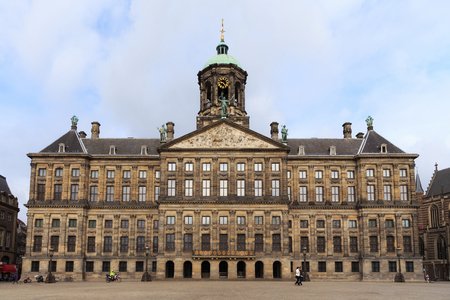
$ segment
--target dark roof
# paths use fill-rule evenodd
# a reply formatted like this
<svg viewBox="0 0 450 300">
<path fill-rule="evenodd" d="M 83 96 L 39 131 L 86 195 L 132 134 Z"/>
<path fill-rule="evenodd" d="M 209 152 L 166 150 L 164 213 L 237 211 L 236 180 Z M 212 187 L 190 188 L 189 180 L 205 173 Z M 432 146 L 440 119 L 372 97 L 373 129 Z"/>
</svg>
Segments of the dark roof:
<svg viewBox="0 0 450 300">
<path fill-rule="evenodd" d="M 381 153 L 381 146 L 382 144 L 386 144 L 387 148 L 387 153 L 405 153 L 405 152 L 390 142 L 373 130 L 369 130 L 365 138 L 365 142 L 362 151 L 359 153 L 364 154 L 372 154 L 377 153 L 377 154 Z"/>
<path fill-rule="evenodd" d="M 288 155 L 298 155 L 298 146 L 304 146 L 306 156 L 311 155 L 330 155 L 329 150 L 331 146 L 336 146 L 336 155 L 355 155 L 357 154 L 363 139 L 354 139 L 348 138 L 334 139 L 311 138 L 307 139 L 288 139 L 287 143 L 292 149 Z"/>
<path fill-rule="evenodd" d="M 146 146 L 148 149 L 148 155 L 158 155 L 156 148 L 161 146 L 160 139 L 156 138 L 152 139 L 136 138 L 83 138 L 82 141 L 86 149 L 89 154 L 109 154 L 109 150 L 110 146 L 115 146 L 117 155 L 140 155 L 141 151 L 141 146 Z"/>
<path fill-rule="evenodd" d="M 422 193 L 424 192 L 422 186 L 420 178 L 418 172 L 416 175 L 416 183 L 415 181 L 416 188 L 416 192 L 422 192 Z"/>
<path fill-rule="evenodd" d="M 74 153 L 74 152 L 79 153 L 84 153 L 83 148 L 80 142 L 79 136 L 75 130 L 70 130 L 65 134 L 48 146 L 39 152 L 46 152 L 44 153 L 53 152 L 59 152 L 59 146 L 62 142 L 65 146 L 65 152 Z"/>
<path fill-rule="evenodd" d="M 0 192 L 4 192 L 8 194 L 8 195 L 12 193 L 11 192 L 4 176 L 0 175 Z"/>
<path fill-rule="evenodd" d="M 442 189 L 444 194 L 445 194 L 450 192 L 450 168 L 440 170 L 436 172 L 433 180 L 427 192 L 427 196 L 437 195 L 442 194 Z"/>
</svg>

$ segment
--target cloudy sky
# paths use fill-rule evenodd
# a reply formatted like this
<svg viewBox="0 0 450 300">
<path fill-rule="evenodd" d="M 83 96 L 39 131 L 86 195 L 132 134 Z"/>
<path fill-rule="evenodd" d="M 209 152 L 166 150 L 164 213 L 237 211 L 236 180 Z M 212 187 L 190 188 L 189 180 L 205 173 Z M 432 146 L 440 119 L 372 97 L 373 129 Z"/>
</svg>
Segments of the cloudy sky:
<svg viewBox="0 0 450 300">
<path fill-rule="evenodd" d="M 27 153 L 38 152 L 70 129 L 70 119 L 74 114 L 79 118 L 78 129 L 90 133 L 92 120 L 101 123 L 101 137 L 158 137 L 157 127 L 168 121 L 174 121 L 176 138 L 194 130 L 199 104 L 198 72 L 209 58 L 215 55 L 215 48 L 220 40 L 221 19 L 225 20 L 225 40 L 230 48 L 229 54 L 235 57 L 249 74 L 246 89 L 246 108 L 252 129 L 268 136 L 272 120 L 288 126 L 290 137 L 342 137 L 342 123 L 352 122 L 353 134 L 366 131 L 365 119 L 370 114 L 374 119 L 374 129 L 406 152 L 421 154 L 416 163 L 425 190 L 432 175 L 436 161 L 440 169 L 450 167 L 450 132 L 445 130 L 450 109 L 450 1 L 440 1 L 264 1 L 174 1 L 100 1 L 18 1 L 0 0 L 0 174 L 5 175 L 13 193 L 21 203 L 20 218 L 26 222 L 26 208 L 22 205 L 28 201 L 30 167 Z"/>
</svg>

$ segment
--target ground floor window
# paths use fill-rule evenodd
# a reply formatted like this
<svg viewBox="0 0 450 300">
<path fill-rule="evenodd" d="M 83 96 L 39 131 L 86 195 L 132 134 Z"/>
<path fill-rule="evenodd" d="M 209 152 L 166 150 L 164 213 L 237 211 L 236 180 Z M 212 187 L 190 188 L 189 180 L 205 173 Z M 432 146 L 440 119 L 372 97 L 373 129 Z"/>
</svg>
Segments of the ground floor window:
<svg viewBox="0 0 450 300">
<path fill-rule="evenodd" d="M 359 262 L 351 262 L 352 273 L 353 272 L 359 272 Z"/>
<path fill-rule="evenodd" d="M 341 262 L 335 262 L 335 272 L 343 272 L 343 263 Z"/>
<path fill-rule="evenodd" d="M 57 261 L 52 261 L 51 268 L 51 272 L 56 272 L 57 266 Z"/>
<path fill-rule="evenodd" d="M 111 268 L 110 267 L 110 261 L 103 261 L 102 266 L 102 272 L 110 272 Z"/>
<path fill-rule="evenodd" d="M 39 272 L 39 263 L 41 262 L 37 261 L 32 261 L 31 268 L 31 272 Z"/>
<path fill-rule="evenodd" d="M 136 261 L 136 272 L 143 272 L 144 270 L 144 262 L 142 261 Z"/>
<path fill-rule="evenodd" d="M 66 261 L 66 266 L 65 271 L 68 272 L 73 272 L 74 264 L 74 262 L 72 261 Z"/>
<path fill-rule="evenodd" d="M 406 272 L 414 272 L 414 262 L 412 261 L 406 261 Z"/>
<path fill-rule="evenodd" d="M 378 261 L 373 261 L 372 264 L 372 272 L 379 272 L 380 270 L 380 266 Z"/>
<path fill-rule="evenodd" d="M 93 272 L 94 270 L 94 262 L 92 261 L 87 261 L 86 264 L 86 272 Z"/>
<path fill-rule="evenodd" d="M 326 262 L 322 261 L 319 261 L 318 264 L 318 272 L 326 272 Z"/>
<path fill-rule="evenodd" d="M 396 270 L 397 272 L 396 261 L 389 261 L 389 272 L 396 272 Z"/>
<path fill-rule="evenodd" d="M 301 264 L 302 266 L 302 270 L 306 272 L 310 272 L 310 265 L 308 261 L 306 261 L 306 265 L 304 261 L 303 260 Z"/>
<path fill-rule="evenodd" d="M 152 263 L 152 272 L 156 272 L 157 270 L 157 263 L 158 262 L 154 261 Z"/>
<path fill-rule="evenodd" d="M 120 261 L 119 264 L 119 272 L 127 272 L 127 262 L 125 261 Z"/>
</svg>

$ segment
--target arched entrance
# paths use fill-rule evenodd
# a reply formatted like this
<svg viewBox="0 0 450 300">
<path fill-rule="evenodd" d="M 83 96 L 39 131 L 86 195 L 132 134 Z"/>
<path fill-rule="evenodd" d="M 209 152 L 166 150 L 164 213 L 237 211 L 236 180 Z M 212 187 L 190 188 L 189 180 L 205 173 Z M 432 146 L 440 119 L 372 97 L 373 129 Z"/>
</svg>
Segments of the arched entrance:
<svg viewBox="0 0 450 300">
<path fill-rule="evenodd" d="M 241 261 L 239 261 L 237 265 L 237 278 L 245 278 L 246 276 L 246 266 L 245 262 Z"/>
<path fill-rule="evenodd" d="M 201 278 L 210 278 L 210 263 L 207 261 L 203 261 L 201 265 Z"/>
<path fill-rule="evenodd" d="M 183 265 L 183 278 L 192 278 L 192 263 L 189 261 L 185 261 Z"/>
<path fill-rule="evenodd" d="M 9 264 L 10 258 L 7 256 L 3 256 L 5 257 L 2 257 L 1 261 L 2 263 Z"/>
<path fill-rule="evenodd" d="M 281 263 L 279 261 L 275 261 L 273 264 L 273 278 L 282 278 L 281 275 L 282 275 L 281 272 Z"/>
<path fill-rule="evenodd" d="M 255 264 L 255 278 L 264 278 L 264 265 L 261 261 L 257 261 Z"/>
<path fill-rule="evenodd" d="M 228 278 L 228 263 L 225 261 L 221 261 L 219 264 L 219 278 Z"/>
<path fill-rule="evenodd" d="M 166 278 L 174 278 L 174 265 L 173 261 L 167 261 L 166 264 Z"/>
</svg>

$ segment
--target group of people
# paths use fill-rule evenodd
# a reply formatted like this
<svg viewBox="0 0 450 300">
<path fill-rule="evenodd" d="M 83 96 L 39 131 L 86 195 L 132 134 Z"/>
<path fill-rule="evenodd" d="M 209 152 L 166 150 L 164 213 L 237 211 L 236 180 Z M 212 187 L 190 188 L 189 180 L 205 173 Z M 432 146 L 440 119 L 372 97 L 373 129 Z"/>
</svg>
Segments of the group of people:
<svg viewBox="0 0 450 300">
<path fill-rule="evenodd" d="M 303 278 L 303 274 L 302 267 L 297 267 L 296 271 L 295 272 L 296 280 L 295 285 L 299 285 L 298 286 L 302 285 Z"/>
<path fill-rule="evenodd" d="M 18 283 L 18 279 L 19 279 L 18 275 L 16 273 L 12 273 L 14 274 L 4 275 L 0 277 L 0 281 L 7 281 L 11 282 L 12 280 L 13 284 L 16 283 Z"/>
</svg>

